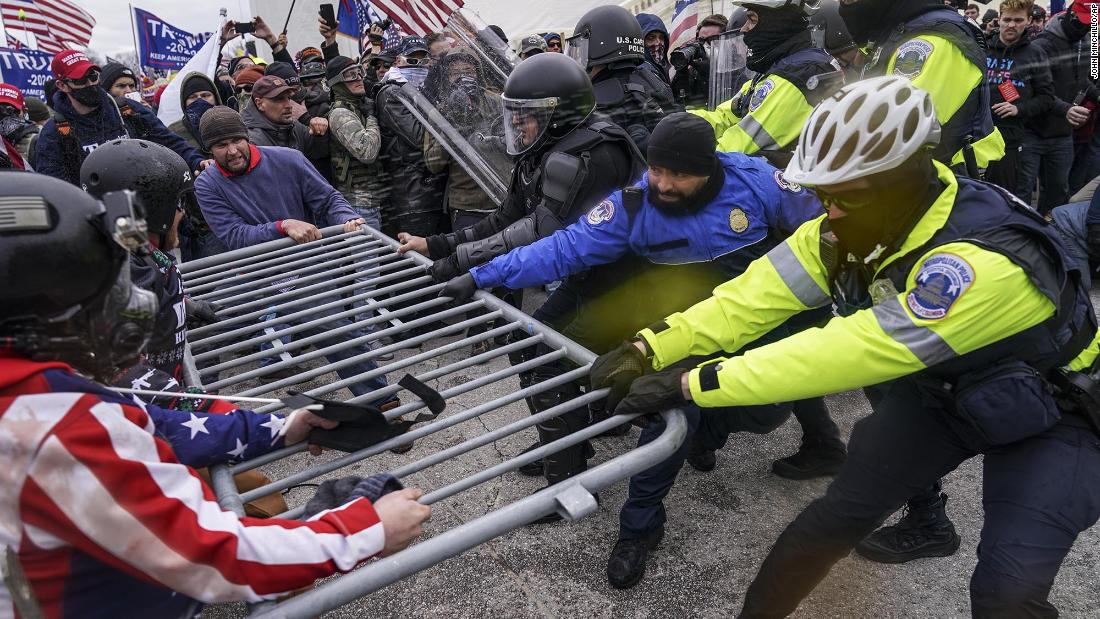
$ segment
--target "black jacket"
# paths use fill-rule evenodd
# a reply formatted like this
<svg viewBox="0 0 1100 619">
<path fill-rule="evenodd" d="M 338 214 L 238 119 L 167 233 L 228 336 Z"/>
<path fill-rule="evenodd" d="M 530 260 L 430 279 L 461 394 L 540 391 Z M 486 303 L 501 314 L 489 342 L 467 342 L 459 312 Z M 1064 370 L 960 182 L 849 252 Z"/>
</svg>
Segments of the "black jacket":
<svg viewBox="0 0 1100 619">
<path fill-rule="evenodd" d="M 1039 136 L 1046 138 L 1072 135 L 1073 128 L 1066 118 L 1066 114 L 1082 91 L 1086 99 L 1100 104 L 1100 91 L 1089 79 L 1089 66 L 1090 60 L 1089 39 L 1087 35 L 1076 36 L 1067 25 L 1066 20 L 1075 19 L 1073 12 L 1067 12 L 1060 17 L 1052 21 L 1043 32 L 1032 42 L 1032 46 L 1041 49 L 1048 58 L 1056 98 L 1052 110 L 1036 123 L 1034 129 Z"/>
<path fill-rule="evenodd" d="M 441 211 L 447 173 L 433 174 L 426 166 L 423 153 L 424 129 L 393 91 L 403 85 L 392 81 L 382 84 L 375 95 L 375 110 L 382 138 L 382 149 L 379 156 L 390 179 L 389 200 L 382 203 L 389 205 L 390 213 L 396 215 Z M 383 222 L 388 219 L 387 212 L 383 212 Z"/>
<path fill-rule="evenodd" d="M 992 119 L 1001 132 L 1007 144 L 1011 146 L 1019 145 L 1025 137 L 1025 131 L 1032 130 L 1036 123 L 1045 122 L 1054 109 L 1055 97 L 1048 59 L 1040 48 L 1032 44 L 1025 34 L 1014 44 L 1006 46 L 996 34 L 987 40 L 987 82 L 989 86 L 991 106 L 1005 101 L 1000 88 L 1003 83 L 1012 82 L 1021 97 L 1012 102 L 1017 107 L 1018 115 L 1001 119 L 995 112 Z"/>
</svg>

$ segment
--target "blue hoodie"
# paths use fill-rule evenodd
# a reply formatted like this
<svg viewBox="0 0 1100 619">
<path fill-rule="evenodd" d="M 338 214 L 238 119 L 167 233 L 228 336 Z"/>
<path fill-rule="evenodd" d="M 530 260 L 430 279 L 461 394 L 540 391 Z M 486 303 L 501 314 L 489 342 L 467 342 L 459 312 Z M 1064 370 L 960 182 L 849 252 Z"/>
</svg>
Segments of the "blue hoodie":
<svg viewBox="0 0 1100 619">
<path fill-rule="evenodd" d="M 113 140 L 138 136 L 130 136 L 114 97 L 99 88 L 101 102 L 98 108 L 85 116 L 76 112 L 66 94 L 59 91 L 54 94 L 53 108 L 68 121 L 80 147 L 75 163 L 66 164 L 62 149 L 61 137 L 56 126 L 56 118 L 51 118 L 42 129 L 37 144 L 36 171 L 79 186 L 79 166 L 87 155 L 100 145 Z M 147 129 L 143 139 L 168 147 L 181 156 L 192 170 L 197 170 L 203 157 L 182 138 L 168 130 L 151 109 L 139 103 L 127 100 L 126 102 L 138 119 Z"/>
<path fill-rule="evenodd" d="M 645 59 L 648 66 L 656 71 L 666 82 L 669 81 L 669 51 L 670 39 L 668 31 L 663 21 L 657 16 L 653 14 L 642 13 L 635 16 L 641 28 L 643 39 L 650 33 L 655 31 L 660 33 L 664 36 L 665 42 L 665 49 L 661 58 L 658 61 L 651 57 L 647 47 Z"/>
</svg>

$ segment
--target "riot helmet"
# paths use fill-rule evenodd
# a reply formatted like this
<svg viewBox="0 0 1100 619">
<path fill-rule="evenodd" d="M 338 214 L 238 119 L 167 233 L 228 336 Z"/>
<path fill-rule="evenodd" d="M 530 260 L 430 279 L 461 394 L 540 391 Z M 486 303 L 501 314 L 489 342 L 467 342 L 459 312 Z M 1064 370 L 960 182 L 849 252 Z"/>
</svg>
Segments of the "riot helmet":
<svg viewBox="0 0 1100 619">
<path fill-rule="evenodd" d="M 581 17 L 574 29 L 574 35 L 566 40 L 567 54 L 587 71 L 596 66 L 623 60 L 636 60 L 636 64 L 644 60 L 644 41 L 640 26 L 634 16 L 622 6 L 607 5 L 594 8 Z"/>
<path fill-rule="evenodd" d="M 126 139 L 110 142 L 99 147 L 87 156 L 81 167 L 80 180 L 82 188 L 96 198 L 101 200 L 108 191 L 134 190 L 144 210 L 146 224 L 150 233 L 163 236 L 171 230 L 177 211 L 183 211 L 189 200 L 194 200 L 194 180 L 186 162 L 176 153 L 165 146 L 139 139 Z"/>
<path fill-rule="evenodd" d="M 840 16 L 838 0 L 820 0 L 820 10 L 810 17 L 810 22 L 815 46 L 823 49 L 833 56 L 839 56 L 858 47 L 852 38 L 844 21 Z"/>
<path fill-rule="evenodd" d="M 42 175 L 0 171 L 0 262 L 6 266 L 0 272 L 0 344 L 37 360 L 60 360 L 103 380 L 121 368 L 137 361 L 150 335 L 157 310 L 156 295 L 131 284 L 126 247 L 144 243 L 144 221 L 132 192 L 115 192 L 105 195 L 102 203 L 69 183 Z"/>
<path fill-rule="evenodd" d="M 536 55 L 519 64 L 513 71 L 506 82 L 503 97 L 505 139 L 507 152 L 514 156 L 527 152 L 539 145 L 548 137 L 552 139 L 560 138 L 582 124 L 595 108 L 595 98 L 591 81 L 585 71 L 576 63 L 562 55 L 549 53 Z"/>
</svg>

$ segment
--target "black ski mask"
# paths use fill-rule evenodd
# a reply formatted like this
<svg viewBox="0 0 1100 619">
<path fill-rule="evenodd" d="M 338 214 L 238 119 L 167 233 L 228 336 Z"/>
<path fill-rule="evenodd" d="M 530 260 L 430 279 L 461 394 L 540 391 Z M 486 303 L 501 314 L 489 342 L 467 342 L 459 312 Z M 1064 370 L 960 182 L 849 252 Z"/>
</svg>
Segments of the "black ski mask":
<svg viewBox="0 0 1100 619">
<path fill-rule="evenodd" d="M 86 87 L 73 90 L 70 95 L 74 100 L 87 107 L 92 108 L 98 108 L 101 102 L 100 88 L 94 86 L 86 86 Z"/>
<path fill-rule="evenodd" d="M 759 17 L 757 25 L 750 31 L 744 35 L 744 42 L 749 49 L 748 67 L 758 73 L 765 73 L 780 58 L 788 53 L 788 44 L 800 34 L 804 33 L 807 46 L 810 42 L 809 26 L 808 18 L 800 6 L 788 5 L 775 9 L 753 6 Z"/>
</svg>

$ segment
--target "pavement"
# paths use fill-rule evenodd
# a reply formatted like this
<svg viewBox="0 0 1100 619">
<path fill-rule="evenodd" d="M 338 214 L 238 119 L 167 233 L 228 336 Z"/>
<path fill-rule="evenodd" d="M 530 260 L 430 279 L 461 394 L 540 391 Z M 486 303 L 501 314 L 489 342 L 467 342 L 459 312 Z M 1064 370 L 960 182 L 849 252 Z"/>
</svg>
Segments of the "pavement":
<svg viewBox="0 0 1100 619">
<path fill-rule="evenodd" d="M 775 539 L 804 506 L 824 492 L 829 479 L 795 483 L 770 473 L 771 461 L 796 451 L 801 433 L 794 418 L 768 436 L 737 434 L 719 454 L 715 471 L 701 474 L 686 466 L 665 503 L 668 516 L 665 539 L 650 561 L 643 582 L 629 591 L 614 590 L 606 583 L 606 558 L 617 537 L 617 513 L 626 496 L 625 480 L 600 493 L 600 510 L 578 522 L 523 527 L 323 616 L 328 617 L 724 617 L 737 615 L 746 589 Z M 841 561 L 792 616 L 806 618 L 969 617 L 968 586 L 981 525 L 981 457 L 968 461 L 945 479 L 949 513 L 963 541 L 959 552 L 952 557 L 921 560 L 894 566 L 876 564 L 853 555 Z M 1100 616 L 1100 529 L 1085 531 L 1064 563 L 1050 597 L 1065 618 Z M 512 472 L 436 504 L 425 532 L 427 538 L 476 518 L 539 489 L 543 482 Z M 386 471 L 529 414 L 520 402 L 425 438 L 406 455 L 382 454 L 337 472 L 335 476 Z M 530 429 L 403 479 L 406 485 L 432 490 L 517 454 L 537 438 Z M 865 398 L 858 391 L 828 397 L 829 409 L 846 437 L 855 421 L 871 412 Z M 513 376 L 448 401 L 447 415 L 516 390 L 519 382 Z M 628 436 L 596 439 L 596 462 L 603 462 L 635 447 L 639 429 L 633 428 Z M 437 390 L 457 385 L 509 366 L 505 358 L 430 382 Z M 307 467 L 309 456 L 300 454 L 263 469 L 275 478 Z M 246 616 L 243 604 L 208 606 L 203 617 L 225 618 Z M 459 350 L 432 360 L 413 373 L 465 358 L 467 351 Z M 309 500 L 312 488 L 291 489 L 286 499 L 293 506 Z M 526 295 L 529 311 L 540 299 L 540 295 Z M 399 351 L 399 359 L 420 350 Z M 430 343 L 435 347 L 455 338 Z M 329 452 L 319 458 L 337 457 Z"/>
</svg>

